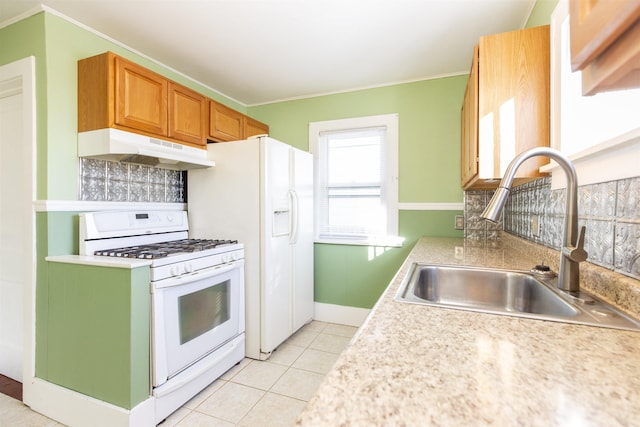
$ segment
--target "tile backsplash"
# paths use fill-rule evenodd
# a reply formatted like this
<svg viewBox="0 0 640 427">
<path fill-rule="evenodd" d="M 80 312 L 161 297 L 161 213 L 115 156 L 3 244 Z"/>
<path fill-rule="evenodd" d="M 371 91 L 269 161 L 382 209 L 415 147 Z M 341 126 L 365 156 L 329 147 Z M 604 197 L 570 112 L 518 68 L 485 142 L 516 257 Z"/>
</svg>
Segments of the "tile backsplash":
<svg viewBox="0 0 640 427">
<path fill-rule="evenodd" d="M 622 180 L 579 186 L 578 201 L 579 227 L 586 226 L 585 245 L 589 262 L 640 280 L 640 176 Z M 513 188 L 506 204 L 500 223 L 494 224 L 480 219 L 480 215 L 493 194 L 493 191 L 465 191 L 465 237 L 473 239 L 497 239 L 501 230 L 554 249 L 560 249 L 564 231 L 564 218 L 566 199 L 566 190 L 551 190 L 551 178 L 541 178 Z M 537 234 L 533 225 L 536 219 L 539 225 Z"/>
<path fill-rule="evenodd" d="M 79 199 L 85 201 L 153 202 L 168 203 L 186 203 L 186 172 L 151 167 L 140 165 L 85 158 L 80 158 Z"/>
</svg>

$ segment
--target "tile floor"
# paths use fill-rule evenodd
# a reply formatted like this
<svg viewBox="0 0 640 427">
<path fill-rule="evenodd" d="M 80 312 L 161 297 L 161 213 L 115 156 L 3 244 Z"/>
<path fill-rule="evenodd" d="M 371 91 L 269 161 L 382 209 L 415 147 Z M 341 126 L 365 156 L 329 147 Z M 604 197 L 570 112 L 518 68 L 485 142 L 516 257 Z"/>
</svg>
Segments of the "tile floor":
<svg viewBox="0 0 640 427">
<path fill-rule="evenodd" d="M 258 361 L 246 358 L 165 420 L 159 427 L 224 426 L 292 426 L 324 377 L 356 331 L 356 327 L 313 321 L 301 329 L 278 348 L 267 361 Z M 0 393 L 0 426 L 59 427 L 63 425 L 32 411 L 20 402 Z"/>
</svg>

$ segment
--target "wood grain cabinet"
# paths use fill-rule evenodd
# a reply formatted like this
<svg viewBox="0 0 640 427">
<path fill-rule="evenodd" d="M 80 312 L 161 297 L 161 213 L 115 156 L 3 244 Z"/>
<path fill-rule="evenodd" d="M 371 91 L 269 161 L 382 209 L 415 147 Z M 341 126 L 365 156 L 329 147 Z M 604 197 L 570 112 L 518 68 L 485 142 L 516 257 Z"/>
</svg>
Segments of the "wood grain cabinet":
<svg viewBox="0 0 640 427">
<path fill-rule="evenodd" d="M 209 100 L 209 134 L 208 139 L 215 142 L 222 142 L 246 139 L 252 136 L 269 133 L 269 126 L 215 101 Z"/>
<path fill-rule="evenodd" d="M 473 180 L 478 174 L 478 104 L 478 46 L 475 46 L 473 59 L 470 73 L 467 82 L 461 113 L 461 135 L 462 139 L 461 154 L 461 183 L 464 186 Z"/>
<path fill-rule="evenodd" d="M 474 50 L 474 56 L 461 111 L 461 183 L 464 189 L 489 189 L 496 188 L 509 162 L 518 154 L 530 148 L 549 145 L 549 62 L 550 58 L 549 25 L 482 37 Z M 541 176 L 537 169 L 549 161 L 541 156 L 529 160 L 520 167 L 514 181 L 516 185 Z"/>
<path fill-rule="evenodd" d="M 269 134 L 269 126 L 252 118 L 247 116 L 245 120 L 244 130 L 245 134 L 245 138 L 248 138 L 257 135 Z"/>
<path fill-rule="evenodd" d="M 218 142 L 240 140 L 244 139 L 244 115 L 241 113 L 215 101 L 209 100 L 209 139 Z"/>
<path fill-rule="evenodd" d="M 116 55 L 109 52 L 78 61 L 78 131 L 81 132 L 111 127 L 144 134 L 202 148 L 206 146 L 206 98 L 199 94 L 141 66 Z"/>
<path fill-rule="evenodd" d="M 171 82 L 169 84 L 169 125 L 168 136 L 198 146 L 206 147 L 207 101 L 206 97 L 196 92 L 178 84 Z"/>
<path fill-rule="evenodd" d="M 167 105 L 168 83 L 166 79 L 136 64 L 119 57 L 111 58 L 109 54 L 104 59 L 109 62 L 115 61 L 115 124 L 126 127 L 138 129 L 160 135 L 167 136 Z M 110 125 L 109 114 L 105 114 L 102 118 L 108 120 L 105 124 Z M 108 77 L 100 83 L 110 85 Z M 101 61 L 105 67 L 110 66 L 105 61 Z M 89 88 L 89 92 L 84 92 L 83 94 L 91 93 Z M 106 113 L 111 112 L 110 107 Z"/>
<path fill-rule="evenodd" d="M 582 70 L 582 91 L 585 96 L 607 91 L 640 87 L 640 0 L 570 0 L 570 31 L 571 61 L 573 71 Z"/>
</svg>

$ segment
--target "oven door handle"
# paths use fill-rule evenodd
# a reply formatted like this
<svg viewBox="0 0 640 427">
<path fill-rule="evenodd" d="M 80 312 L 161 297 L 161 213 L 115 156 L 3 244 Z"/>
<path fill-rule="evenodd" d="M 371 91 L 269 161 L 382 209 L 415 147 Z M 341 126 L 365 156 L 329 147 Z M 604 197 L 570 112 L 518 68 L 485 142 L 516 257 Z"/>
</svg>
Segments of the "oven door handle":
<svg viewBox="0 0 640 427">
<path fill-rule="evenodd" d="M 191 273 L 154 282 L 151 288 L 153 293 L 153 289 L 158 289 L 176 286 L 184 285 L 195 280 L 205 279 L 223 274 L 229 271 L 236 269 L 241 268 L 244 263 L 244 260 L 238 260 L 204 269 Z"/>
</svg>

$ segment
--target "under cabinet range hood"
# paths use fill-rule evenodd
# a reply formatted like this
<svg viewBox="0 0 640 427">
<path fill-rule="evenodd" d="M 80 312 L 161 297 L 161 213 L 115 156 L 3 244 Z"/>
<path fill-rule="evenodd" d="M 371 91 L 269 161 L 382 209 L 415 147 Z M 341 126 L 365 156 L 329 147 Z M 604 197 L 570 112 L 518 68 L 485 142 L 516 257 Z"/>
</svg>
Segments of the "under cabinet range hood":
<svg viewBox="0 0 640 427">
<path fill-rule="evenodd" d="M 147 136 L 112 128 L 102 129 L 82 132 L 78 133 L 78 156 L 97 159 L 140 164 L 166 169 L 183 170 L 212 167 L 216 164 L 207 158 L 207 150 L 179 144 Z"/>
</svg>

